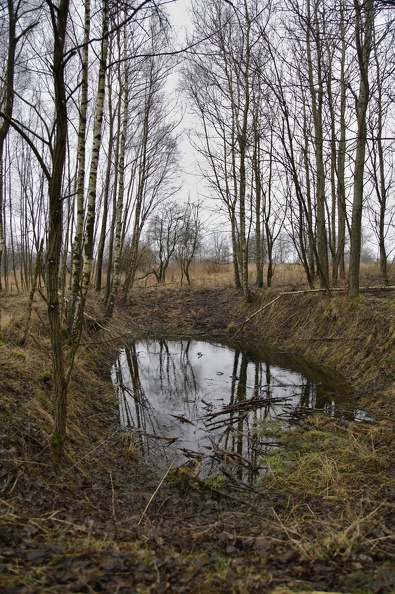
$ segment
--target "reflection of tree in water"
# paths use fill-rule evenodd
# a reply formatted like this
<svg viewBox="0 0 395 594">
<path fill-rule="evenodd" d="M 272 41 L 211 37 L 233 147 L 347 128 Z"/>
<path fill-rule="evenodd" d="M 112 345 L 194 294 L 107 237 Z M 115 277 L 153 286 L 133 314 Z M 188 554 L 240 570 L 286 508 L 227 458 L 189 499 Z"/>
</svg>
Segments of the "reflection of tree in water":
<svg viewBox="0 0 395 594">
<path fill-rule="evenodd" d="M 174 437 L 174 433 L 177 427 L 176 437 L 181 438 L 185 436 L 186 430 L 179 425 L 179 421 L 170 418 L 173 411 L 185 415 L 186 409 L 189 415 L 198 416 L 196 407 L 198 388 L 196 373 L 189 361 L 188 356 L 190 341 L 181 341 L 178 353 L 173 350 L 165 340 L 132 343 L 129 348 L 122 351 L 118 360 L 114 366 L 112 372 L 119 399 L 121 425 L 125 427 L 131 427 L 137 430 L 140 437 L 147 445 L 154 436 L 164 439 Z M 191 402 L 195 404 L 195 411 L 191 407 Z M 190 400 L 193 395 L 195 400 Z"/>
<path fill-rule="evenodd" d="M 137 353 L 134 343 L 130 348 L 122 350 L 118 359 L 113 368 L 113 382 L 116 387 L 119 402 L 120 416 L 120 422 L 122 427 L 133 427 L 141 432 L 136 434 L 144 452 L 144 447 L 145 441 L 143 437 L 143 433 L 147 432 L 148 421 L 152 428 L 156 422 L 156 416 L 146 395 L 140 379 Z"/>
<path fill-rule="evenodd" d="M 186 340 L 177 342 L 161 340 L 148 340 L 130 344 L 130 348 L 123 350 L 113 369 L 113 379 L 119 397 L 121 424 L 137 429 L 142 437 L 155 434 L 163 439 L 172 437 L 177 440 L 175 445 L 187 455 L 198 452 L 208 457 L 216 471 L 231 472 L 236 479 L 252 482 L 262 460 L 273 445 L 261 430 L 262 424 L 296 410 L 319 407 L 333 414 L 335 400 L 333 395 L 299 373 L 263 360 L 254 352 Z"/>
<path fill-rule="evenodd" d="M 163 340 L 157 341 L 146 341 L 144 344 L 148 361 L 148 365 L 140 365 L 140 369 L 148 394 L 161 394 L 162 398 L 170 405 L 178 407 L 190 404 L 196 404 L 199 387 L 199 383 L 197 373 L 189 359 L 190 340 L 184 341 L 180 341 L 177 346 L 178 352 L 172 351 L 167 341 Z M 194 410 L 190 409 L 191 415 Z M 188 413 L 190 408 L 187 405 Z"/>
<path fill-rule="evenodd" d="M 249 399 L 251 403 L 256 403 L 250 411 L 236 410 L 231 411 L 228 418 L 223 422 L 224 429 L 218 443 L 224 451 L 237 454 L 236 463 L 236 475 L 239 480 L 245 480 L 249 483 L 253 482 L 260 464 L 260 460 L 267 450 L 267 438 L 265 437 L 265 444 L 259 437 L 259 426 L 261 422 L 269 417 L 270 413 L 274 411 L 275 405 L 272 399 L 273 390 L 272 385 L 271 366 L 267 363 L 259 361 L 251 361 L 245 352 L 236 349 L 235 353 L 232 380 L 230 404 L 240 403 Z M 249 379 L 253 376 L 254 380 L 253 384 L 249 385 Z M 264 399 L 262 389 L 264 386 Z"/>
</svg>

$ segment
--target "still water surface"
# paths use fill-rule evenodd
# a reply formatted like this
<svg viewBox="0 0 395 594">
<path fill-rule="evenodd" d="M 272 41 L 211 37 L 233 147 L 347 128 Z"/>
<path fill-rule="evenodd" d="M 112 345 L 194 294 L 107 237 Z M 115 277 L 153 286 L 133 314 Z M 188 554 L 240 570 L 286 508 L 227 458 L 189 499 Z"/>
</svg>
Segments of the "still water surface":
<svg viewBox="0 0 395 594">
<path fill-rule="evenodd" d="M 177 465 L 193 460 L 203 475 L 220 472 L 231 473 L 248 481 L 265 469 L 265 453 L 277 445 L 269 430 L 274 423 L 287 425 L 290 421 L 316 410 L 332 416 L 339 415 L 356 416 L 350 387 L 341 377 L 327 370 L 310 366 L 287 353 L 251 349 L 193 340 L 170 341 L 160 340 L 146 340 L 133 342 L 128 349 L 122 349 L 112 369 L 112 378 L 119 401 L 121 427 L 130 429 L 137 437 L 144 455 L 164 465 L 175 459 Z"/>
</svg>

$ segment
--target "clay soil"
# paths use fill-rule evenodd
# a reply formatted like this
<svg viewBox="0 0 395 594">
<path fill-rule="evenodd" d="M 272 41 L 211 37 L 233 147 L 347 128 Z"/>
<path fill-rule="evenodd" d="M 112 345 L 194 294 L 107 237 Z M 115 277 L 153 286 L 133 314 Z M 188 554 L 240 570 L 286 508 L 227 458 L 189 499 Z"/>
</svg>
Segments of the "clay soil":
<svg viewBox="0 0 395 594">
<path fill-rule="evenodd" d="M 65 460 L 59 463 L 51 456 L 49 440 L 53 427 L 53 406 L 49 343 L 44 303 L 36 302 L 26 341 L 23 345 L 26 306 L 22 297 L 3 297 L 0 361 L 0 592 L 25 594 L 66 592 L 151 593 L 289 593 L 296 592 L 395 593 L 394 445 L 395 377 L 395 300 L 393 292 L 368 293 L 352 301 L 342 294 L 329 298 L 319 293 L 281 295 L 277 292 L 255 292 L 250 304 L 234 289 L 164 289 L 134 290 L 127 305 L 119 305 L 110 328 L 99 327 L 101 302 L 89 304 L 87 326 L 70 385 L 68 437 Z M 283 448 L 270 460 L 273 470 L 253 491 L 240 484 L 209 484 L 190 472 L 164 475 L 146 463 L 131 435 L 119 428 L 117 404 L 108 373 L 119 348 L 131 337 L 174 337 L 178 336 L 268 344 L 290 350 L 344 374 L 354 387 L 356 402 L 369 413 L 369 421 L 361 422 L 308 415 L 283 441 Z"/>
</svg>

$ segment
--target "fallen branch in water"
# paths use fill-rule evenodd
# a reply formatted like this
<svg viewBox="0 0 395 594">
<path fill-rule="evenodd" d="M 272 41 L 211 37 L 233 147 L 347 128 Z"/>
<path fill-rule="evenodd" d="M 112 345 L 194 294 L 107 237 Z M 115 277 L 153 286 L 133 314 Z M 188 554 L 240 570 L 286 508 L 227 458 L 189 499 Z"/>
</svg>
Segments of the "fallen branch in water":
<svg viewBox="0 0 395 594">
<path fill-rule="evenodd" d="M 218 416 L 234 412 L 243 411 L 251 408 L 253 409 L 270 405 L 286 402 L 290 398 L 288 396 L 278 397 L 260 398 L 255 396 L 249 399 L 241 401 L 231 405 L 225 406 L 220 410 L 215 412 L 209 413 L 202 418 L 206 419 L 211 420 Z"/>
</svg>

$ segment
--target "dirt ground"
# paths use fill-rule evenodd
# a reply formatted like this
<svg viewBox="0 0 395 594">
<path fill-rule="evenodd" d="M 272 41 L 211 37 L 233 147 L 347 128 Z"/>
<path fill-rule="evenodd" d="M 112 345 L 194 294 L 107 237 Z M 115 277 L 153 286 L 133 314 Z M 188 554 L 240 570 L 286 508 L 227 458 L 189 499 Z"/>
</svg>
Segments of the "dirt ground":
<svg viewBox="0 0 395 594">
<path fill-rule="evenodd" d="M 49 450 L 49 436 L 53 427 L 49 348 L 44 304 L 37 305 L 26 345 L 19 344 L 24 322 L 20 305 L 11 299 L 2 301 L 2 338 L 0 358 L 0 592 L 28 594 L 64 592 L 153 593 L 263 593 L 288 594 L 294 592 L 395 593 L 394 443 L 395 303 L 393 292 L 367 294 L 352 302 L 344 294 L 330 299 L 319 294 L 256 293 L 254 301 L 247 304 L 235 290 L 154 289 L 133 291 L 127 306 L 119 305 L 112 327 L 85 335 L 70 389 L 67 459 L 62 465 L 54 463 Z M 295 351 L 341 372 L 355 385 L 355 397 L 374 419 L 365 423 L 309 416 L 285 443 L 280 457 L 272 458 L 279 468 L 252 491 L 244 485 L 228 484 L 215 488 L 187 472 L 178 481 L 170 481 L 143 460 L 129 435 L 120 430 L 116 400 L 109 376 L 109 369 L 118 349 L 131 337 L 192 337 L 249 341 L 255 344 L 267 342 Z M 92 303 L 88 318 L 97 318 L 99 306 Z"/>
</svg>

